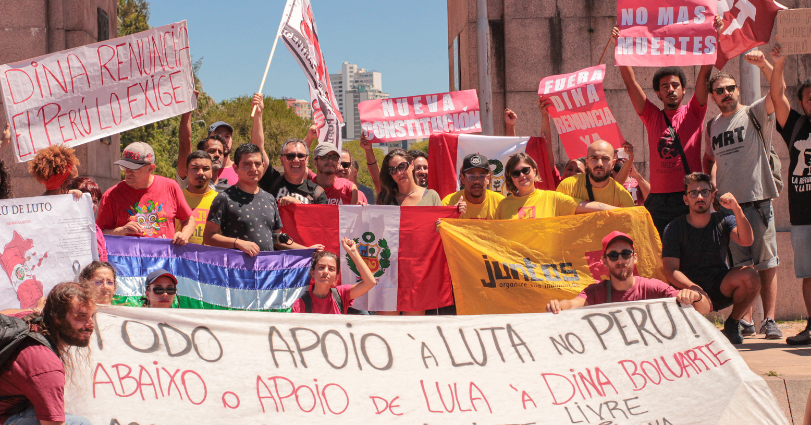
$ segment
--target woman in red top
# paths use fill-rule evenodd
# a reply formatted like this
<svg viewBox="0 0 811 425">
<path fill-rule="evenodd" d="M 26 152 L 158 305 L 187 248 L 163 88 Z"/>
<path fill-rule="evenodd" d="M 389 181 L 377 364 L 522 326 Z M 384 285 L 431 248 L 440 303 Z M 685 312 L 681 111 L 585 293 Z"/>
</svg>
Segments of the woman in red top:
<svg viewBox="0 0 811 425">
<path fill-rule="evenodd" d="M 340 272 L 340 263 L 337 255 L 327 251 L 319 251 L 314 254 L 310 273 L 313 283 L 307 291 L 312 304 L 312 313 L 327 314 L 345 314 L 353 300 L 368 292 L 376 285 L 376 280 L 361 256 L 355 241 L 344 237 L 341 242 L 342 246 L 356 266 L 361 278 L 360 282 L 353 285 L 341 285 L 335 288 L 342 302 L 343 311 L 340 310 L 331 293 Z M 304 299 L 299 299 L 293 305 L 291 312 L 296 313 L 307 313 Z"/>
</svg>

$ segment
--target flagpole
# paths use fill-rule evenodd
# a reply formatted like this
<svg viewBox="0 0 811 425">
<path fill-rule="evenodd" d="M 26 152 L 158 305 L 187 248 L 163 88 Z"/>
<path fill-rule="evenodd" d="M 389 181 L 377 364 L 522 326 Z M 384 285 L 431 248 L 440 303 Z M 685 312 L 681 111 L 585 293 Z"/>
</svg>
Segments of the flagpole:
<svg viewBox="0 0 811 425">
<path fill-rule="evenodd" d="M 260 86 L 258 93 L 262 93 L 263 89 L 272 59 L 274 55 L 278 40 L 280 36 L 286 20 L 289 14 L 292 4 L 293 0 L 289 0 L 286 4 L 280 24 L 276 34 L 272 48 L 264 73 Z M 251 113 L 252 118 L 255 114 L 257 106 L 254 106 Z"/>
<path fill-rule="evenodd" d="M 606 53 L 609 46 L 613 37 L 613 33 L 612 36 L 610 36 L 602 54 L 599 63 L 596 65 L 598 66 L 602 64 Z"/>
</svg>

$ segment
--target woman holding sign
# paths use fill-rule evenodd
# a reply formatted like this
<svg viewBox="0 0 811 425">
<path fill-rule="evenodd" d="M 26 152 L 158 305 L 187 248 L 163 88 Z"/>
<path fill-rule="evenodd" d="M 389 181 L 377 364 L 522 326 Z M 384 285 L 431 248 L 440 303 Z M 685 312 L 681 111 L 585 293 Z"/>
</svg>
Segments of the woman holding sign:
<svg viewBox="0 0 811 425">
<path fill-rule="evenodd" d="M 356 266 L 362 281 L 353 285 L 340 285 L 336 287 L 335 284 L 340 273 L 340 260 L 336 254 L 326 251 L 318 251 L 314 253 L 310 274 L 313 283 L 305 294 L 292 305 L 291 313 L 346 314 L 354 299 L 366 293 L 376 285 L 376 279 L 362 257 L 354 240 L 345 237 L 340 241 L 350 259 Z"/>
<path fill-rule="evenodd" d="M 509 177 L 506 183 L 508 188 L 512 194 L 500 202 L 495 215 L 497 219 L 531 219 L 562 216 L 610 210 L 616 208 L 612 206 L 598 202 L 579 201 L 571 197 L 558 192 L 536 189 L 535 184 L 538 179 L 538 173 L 537 164 L 531 156 L 522 152 L 511 156 L 505 167 L 505 175 Z"/>
</svg>

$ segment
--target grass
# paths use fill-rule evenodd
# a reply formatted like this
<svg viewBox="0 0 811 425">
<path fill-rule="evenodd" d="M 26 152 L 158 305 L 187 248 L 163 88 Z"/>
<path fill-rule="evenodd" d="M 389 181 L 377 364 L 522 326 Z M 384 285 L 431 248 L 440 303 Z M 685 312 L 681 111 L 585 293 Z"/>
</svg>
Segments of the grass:
<svg viewBox="0 0 811 425">
<path fill-rule="evenodd" d="M 771 377 L 775 377 L 779 376 L 777 372 L 771 370 L 765 375 Z"/>
</svg>

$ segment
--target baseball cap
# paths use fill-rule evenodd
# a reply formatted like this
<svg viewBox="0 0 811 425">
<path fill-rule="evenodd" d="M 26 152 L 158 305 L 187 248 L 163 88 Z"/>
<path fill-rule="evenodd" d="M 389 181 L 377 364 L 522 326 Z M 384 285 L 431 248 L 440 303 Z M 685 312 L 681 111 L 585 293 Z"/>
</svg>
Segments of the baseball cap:
<svg viewBox="0 0 811 425">
<path fill-rule="evenodd" d="M 466 156 L 463 160 L 461 172 L 465 172 L 471 169 L 478 168 L 484 169 L 488 171 L 490 170 L 489 166 L 489 162 L 487 158 L 483 155 L 477 153 L 473 153 Z"/>
<path fill-rule="evenodd" d="M 632 248 L 634 247 L 634 242 L 630 236 L 622 232 L 618 231 L 614 231 L 605 236 L 602 241 L 603 255 L 605 255 L 607 248 L 611 243 L 617 239 L 621 239 L 625 240 L 631 244 Z"/>
<path fill-rule="evenodd" d="M 231 125 L 223 121 L 219 121 L 212 124 L 209 128 L 209 135 L 215 131 L 219 127 L 223 126 L 227 127 L 233 134 L 233 129 Z"/>
<path fill-rule="evenodd" d="M 320 142 L 316 147 L 314 151 L 315 157 L 320 157 L 328 154 L 332 152 L 339 153 L 338 149 L 333 143 L 325 142 Z"/>
<path fill-rule="evenodd" d="M 114 164 L 130 169 L 139 169 L 145 165 L 154 164 L 155 160 L 155 155 L 151 146 L 143 142 L 135 142 L 128 145 L 122 153 L 121 160 L 115 162 Z"/>
<path fill-rule="evenodd" d="M 149 273 L 146 279 L 145 287 L 148 288 L 150 284 L 154 283 L 157 279 L 164 276 L 170 278 L 177 286 L 178 282 L 174 275 L 164 269 L 156 269 Z"/>
</svg>

